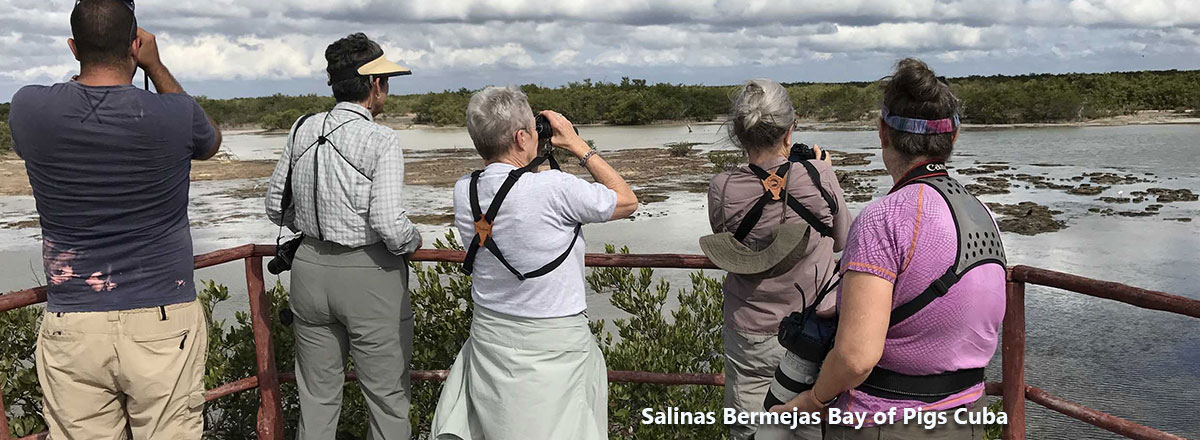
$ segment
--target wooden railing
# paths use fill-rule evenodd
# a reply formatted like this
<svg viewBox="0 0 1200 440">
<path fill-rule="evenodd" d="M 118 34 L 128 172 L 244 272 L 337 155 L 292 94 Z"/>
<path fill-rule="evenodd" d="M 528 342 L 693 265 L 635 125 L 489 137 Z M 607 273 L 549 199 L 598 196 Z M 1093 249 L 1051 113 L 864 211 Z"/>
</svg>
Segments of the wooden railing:
<svg viewBox="0 0 1200 440">
<path fill-rule="evenodd" d="M 1029 400 L 1055 411 L 1128 438 L 1182 440 L 1183 438 L 1065 400 L 1025 383 L 1025 285 L 1033 284 L 1057 288 L 1091 296 L 1123 302 L 1134 306 L 1200 318 L 1200 301 L 1160 292 L 1025 266 L 1015 266 L 1008 269 L 1007 299 L 1002 331 L 1002 382 L 988 382 L 985 389 L 988 395 L 1001 395 L 1009 423 L 1004 428 L 1003 439 L 1022 440 L 1026 438 L 1025 401 Z M 196 269 L 239 260 L 244 260 L 254 344 L 256 351 L 256 375 L 208 390 L 205 395 L 207 402 L 235 393 L 257 389 L 261 396 L 256 428 L 260 440 L 278 440 L 283 438 L 283 421 L 279 384 L 296 380 L 293 374 L 280 372 L 276 369 L 269 325 L 269 305 L 263 278 L 263 258 L 274 255 L 275 245 L 244 245 L 195 256 Z M 590 267 L 635 267 L 701 269 L 717 269 L 708 259 L 701 255 L 659 254 L 586 254 L 585 264 Z M 633 371 L 609 371 L 609 381 L 671 385 L 724 386 L 724 376 L 719 374 L 681 373 L 657 373 Z M 0 312 L 42 303 L 46 300 L 45 286 L 0 295 Z M 419 250 L 412 256 L 413 261 L 462 263 L 463 251 L 439 250 Z M 447 370 L 418 370 L 410 372 L 413 380 L 444 381 L 447 375 Z M 2 396 L 0 396 L 0 440 L 10 440 Z M 45 438 L 46 433 L 24 437 L 20 440 Z M 356 379 L 352 372 L 346 379 Z"/>
</svg>

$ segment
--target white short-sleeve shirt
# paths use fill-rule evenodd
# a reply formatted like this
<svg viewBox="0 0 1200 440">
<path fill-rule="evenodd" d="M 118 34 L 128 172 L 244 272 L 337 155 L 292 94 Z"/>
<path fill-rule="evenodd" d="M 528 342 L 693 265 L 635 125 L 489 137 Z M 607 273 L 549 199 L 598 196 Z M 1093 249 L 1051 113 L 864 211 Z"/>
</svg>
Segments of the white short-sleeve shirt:
<svg viewBox="0 0 1200 440">
<path fill-rule="evenodd" d="M 559 257 L 572 243 L 576 225 L 609 221 L 616 206 L 617 197 L 614 191 L 598 183 L 592 183 L 561 171 L 549 170 L 522 175 L 505 198 L 493 224 L 492 238 L 512 266 L 523 273 L 535 270 Z M 532 318 L 548 318 L 574 315 L 586 310 L 584 275 L 585 241 L 580 237 L 565 261 L 546 275 L 520 281 L 487 248 L 480 248 L 476 256 L 472 278 L 472 295 L 476 305 L 510 315 Z M 467 174 L 457 181 L 454 191 L 455 225 L 465 246 L 475 239 L 474 223 L 469 196 L 471 177 Z M 478 194 L 482 211 L 486 212 L 494 196 L 514 166 L 496 162 L 486 167 L 479 179 Z"/>
</svg>

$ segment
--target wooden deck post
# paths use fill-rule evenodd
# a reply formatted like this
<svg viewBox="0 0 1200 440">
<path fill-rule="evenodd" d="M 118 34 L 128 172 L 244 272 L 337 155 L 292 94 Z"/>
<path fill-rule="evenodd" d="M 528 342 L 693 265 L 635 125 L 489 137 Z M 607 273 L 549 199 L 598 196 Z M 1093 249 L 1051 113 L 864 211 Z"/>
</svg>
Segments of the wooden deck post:
<svg viewBox="0 0 1200 440">
<path fill-rule="evenodd" d="M 1006 291 L 1006 305 L 1002 330 L 1002 373 L 1003 409 L 1008 418 L 1008 424 L 1003 428 L 1003 440 L 1026 440 L 1025 397 L 1026 384 L 1025 379 L 1025 283 L 1008 281 Z"/>
<path fill-rule="evenodd" d="M 266 293 L 264 282 L 262 257 L 254 256 L 245 259 L 247 282 L 254 344 L 256 352 L 256 372 L 260 397 L 260 404 L 258 412 L 257 431 L 259 440 L 280 440 L 283 436 L 283 422 L 278 373 L 276 369 L 270 326 L 270 301 Z"/>
</svg>

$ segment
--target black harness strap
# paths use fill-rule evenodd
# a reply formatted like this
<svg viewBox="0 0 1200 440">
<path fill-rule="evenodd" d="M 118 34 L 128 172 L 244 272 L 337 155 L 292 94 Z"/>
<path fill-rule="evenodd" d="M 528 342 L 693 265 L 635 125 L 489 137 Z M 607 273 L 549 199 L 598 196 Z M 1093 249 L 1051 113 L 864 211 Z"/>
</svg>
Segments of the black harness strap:
<svg viewBox="0 0 1200 440">
<path fill-rule="evenodd" d="M 761 180 L 764 187 L 764 193 L 745 215 L 734 235 L 738 241 L 743 241 L 757 224 L 760 219 L 766 204 L 773 200 L 781 200 L 781 194 L 786 194 L 786 176 L 791 164 L 785 163 L 772 172 L 768 172 L 753 164 L 749 165 L 752 172 Z"/>
<path fill-rule="evenodd" d="M 573 238 L 567 249 L 554 260 L 533 271 L 523 273 L 509 263 L 492 237 L 493 224 L 503 201 L 521 176 L 529 172 L 535 171 L 542 163 L 548 160 L 552 169 L 559 170 L 559 165 L 550 153 L 539 157 L 526 166 L 511 171 L 494 196 L 487 211 L 483 211 L 480 205 L 478 194 L 478 181 L 483 169 L 472 172 L 469 188 L 469 197 L 476 234 L 469 246 L 462 267 L 462 272 L 469 275 L 473 272 L 473 264 L 480 248 L 485 248 L 491 252 L 504 267 L 520 280 L 539 277 L 548 274 L 562 264 L 570 255 L 581 233 L 581 225 L 576 224 Z"/>
<path fill-rule="evenodd" d="M 831 211 L 831 215 L 837 215 L 839 208 L 834 198 L 825 188 L 821 183 L 821 177 L 819 172 L 809 161 L 805 160 L 800 162 L 805 168 L 807 173 Z"/>
<path fill-rule="evenodd" d="M 281 209 L 285 210 L 292 205 L 293 192 L 292 185 L 292 177 L 293 167 L 297 159 L 289 159 L 288 170 L 285 182 L 285 187 L 281 196 Z M 296 133 L 306 120 L 316 114 L 310 113 L 302 116 L 296 121 L 295 128 L 290 137 L 286 146 L 290 152 L 292 144 L 295 140 Z"/>
<path fill-rule="evenodd" d="M 945 295 L 952 286 L 958 282 L 961 278 L 957 272 L 955 266 L 951 266 L 944 274 L 934 281 L 920 294 L 909 301 L 893 309 L 890 315 L 889 328 L 907 319 L 921 310 L 935 300 Z"/>
<path fill-rule="evenodd" d="M 833 228 L 823 222 L 797 199 L 789 194 L 786 187 L 786 176 L 791 167 L 791 162 L 787 162 L 777 168 L 772 173 L 752 164 L 748 165 L 750 169 L 762 182 L 764 187 L 764 193 L 752 207 L 746 213 L 734 234 L 735 239 L 743 242 L 757 224 L 767 203 L 783 199 L 785 204 L 821 235 L 827 237 L 833 236 Z M 821 184 L 819 172 L 810 164 L 805 161 L 801 161 L 808 171 L 809 176 L 817 187 L 830 208 L 832 213 L 836 213 L 838 208 L 835 200 L 826 191 Z"/>
<path fill-rule="evenodd" d="M 317 136 L 316 140 L 289 161 L 287 176 L 285 182 L 285 188 L 281 196 L 281 206 L 284 211 L 292 205 L 293 199 L 292 179 L 294 164 L 305 154 L 315 147 L 319 150 L 319 146 L 329 143 L 340 156 L 358 172 L 369 179 L 361 170 L 346 158 L 328 138 L 332 134 L 355 119 L 351 119 L 337 126 L 328 132 Z M 319 211 L 319 203 L 317 203 L 317 184 L 319 176 L 319 169 L 318 156 L 314 156 L 313 182 L 314 216 L 317 226 L 318 238 L 323 240 L 323 233 L 320 226 Z M 313 114 L 306 114 L 298 119 L 286 147 L 290 150 L 295 139 L 296 133 Z M 365 120 L 370 120 L 365 116 L 353 110 L 341 109 L 357 115 Z M 331 111 L 326 113 L 321 129 L 323 129 L 328 120 Z"/>
<path fill-rule="evenodd" d="M 928 403 L 934 403 L 954 394 L 964 391 L 984 381 L 984 368 L 977 368 L 965 369 L 931 375 L 914 376 L 876 367 L 864 382 L 858 389 L 874 396 L 894 400 L 916 400 Z"/>
<path fill-rule="evenodd" d="M 889 328 L 911 317 L 948 292 L 969 270 L 984 264 L 995 263 L 1005 266 L 1006 262 L 998 231 L 986 208 L 947 173 L 945 165 L 936 161 L 916 166 L 892 188 L 891 193 L 911 184 L 921 183 L 931 187 L 944 199 L 949 207 L 958 237 L 958 248 L 954 263 L 915 298 L 893 309 L 890 316 Z M 984 380 L 984 368 L 964 369 L 937 374 L 916 376 L 903 374 L 877 366 L 858 389 L 873 396 L 897 400 L 916 400 L 928 403 L 936 402 L 977 385 Z"/>
</svg>

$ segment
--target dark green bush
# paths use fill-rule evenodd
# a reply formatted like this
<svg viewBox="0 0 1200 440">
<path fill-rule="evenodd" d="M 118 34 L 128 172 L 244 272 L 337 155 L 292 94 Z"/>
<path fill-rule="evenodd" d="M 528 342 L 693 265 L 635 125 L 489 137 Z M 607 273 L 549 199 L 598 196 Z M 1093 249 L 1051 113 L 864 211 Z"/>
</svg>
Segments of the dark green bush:
<svg viewBox="0 0 1200 440">
<path fill-rule="evenodd" d="M 611 294 L 611 303 L 632 316 L 612 321 L 620 338 L 615 344 L 603 321 L 592 322 L 593 332 L 599 336 L 609 369 L 673 373 L 723 373 L 721 332 L 722 322 L 722 280 L 705 276 L 703 272 L 691 273 L 691 289 L 679 289 L 675 295 L 680 307 L 673 311 L 666 307 L 666 301 L 671 292 L 671 284 L 660 278 L 655 282 L 653 270 L 648 268 L 596 268 L 586 277 L 590 290 Z M 727 428 L 720 424 L 683 426 L 642 424 L 642 408 L 652 408 L 657 411 L 670 407 L 721 414 L 723 388 L 708 386 L 671 386 L 624 383 L 611 383 L 609 398 L 610 439 L 630 439 L 723 438 Z M 607 245 L 607 253 L 614 253 L 613 246 Z M 623 248 L 620 253 L 628 253 L 628 248 Z"/>
<path fill-rule="evenodd" d="M 741 151 L 711 151 L 707 156 L 710 162 L 713 166 L 713 173 L 719 173 L 734 170 L 746 160 L 745 154 Z"/>
<path fill-rule="evenodd" d="M 631 318 L 612 320 L 620 339 L 615 343 L 603 320 L 592 323 L 594 333 L 606 335 L 600 341 L 610 369 L 668 372 L 721 372 L 720 351 L 721 294 L 720 281 L 693 273 L 691 290 L 680 290 L 677 295 L 681 307 L 667 319 L 665 302 L 671 286 L 660 279 L 655 285 L 651 269 L 596 269 L 586 278 L 593 290 L 612 294 L 613 304 L 629 314 Z M 414 264 L 412 296 L 415 322 L 413 369 L 448 369 L 468 335 L 471 315 L 470 278 L 461 274 L 456 263 Z M 7 343 L 0 345 L 0 376 L 12 434 L 21 436 L 45 430 L 41 414 L 41 394 L 32 360 L 41 308 L 31 307 L 0 313 L 0 335 Z M 721 404 L 721 388 L 697 386 L 677 387 L 613 383 L 610 388 L 610 417 L 612 438 L 682 438 L 669 427 L 639 424 L 640 408 L 668 405 L 718 411 Z M 238 311 L 231 322 L 210 321 L 206 387 L 210 388 L 254 375 L 255 365 L 252 327 L 247 311 Z M 206 439 L 253 439 L 259 398 L 256 392 L 242 392 L 210 402 L 205 409 Z M 364 438 L 368 413 L 356 384 L 347 383 L 338 438 Z M 441 387 L 439 382 L 413 382 L 412 415 L 415 434 L 427 433 Z M 271 327 L 277 367 L 282 373 L 294 370 L 293 331 L 273 318 Z M 287 439 L 294 436 L 299 410 L 295 385 L 283 384 L 281 389 Z M 205 281 L 199 294 L 207 313 L 229 298 L 228 288 Z M 268 291 L 272 318 L 288 307 L 286 291 L 278 283 Z M 435 247 L 462 249 L 450 233 L 445 241 L 437 240 Z M 700 427 L 704 438 L 717 438 L 722 427 Z"/>
<path fill-rule="evenodd" d="M 1200 106 L 1200 71 L 1176 71 L 1172 70 L 1119 73 L 969 77 L 950 79 L 951 84 L 963 103 L 963 121 L 971 123 L 1017 123 L 1074 121 L 1125 114 L 1143 110 L 1195 109 Z M 619 83 L 595 82 L 587 79 L 555 88 L 527 85 L 521 86 L 535 111 L 551 109 L 561 112 L 576 124 L 606 123 L 622 125 L 646 124 L 660 121 L 709 121 L 727 113 L 735 86 L 647 84 L 646 80 L 623 78 Z M 801 83 L 786 85 L 798 115 L 810 119 L 840 121 L 862 120 L 878 109 L 882 95 L 876 82 L 849 83 Z M 263 123 L 283 110 L 294 109 L 297 115 L 328 110 L 334 104 L 331 97 L 314 95 L 296 96 L 273 95 L 268 97 L 215 100 L 202 98 L 198 99 L 210 115 L 222 126 L 238 126 Z M 465 107 L 474 90 L 460 89 L 423 94 L 389 96 L 384 113 L 388 116 L 412 115 L 416 123 L 440 126 L 462 126 L 465 122 Z M 8 106 L 0 103 L 0 117 L 4 117 Z"/>
<path fill-rule="evenodd" d="M 0 346 L 0 392 L 2 392 L 9 423 L 8 429 L 11 436 L 16 438 L 44 431 L 46 427 L 41 416 L 42 395 L 34 364 L 34 352 L 36 347 L 37 333 L 43 308 L 39 306 L 22 308 L 0 313 L 0 340 L 5 341 Z"/>
<path fill-rule="evenodd" d="M 7 120 L 0 121 L 0 154 L 9 152 L 12 148 L 12 143 L 11 134 Z"/>
<path fill-rule="evenodd" d="M 616 339 L 604 320 L 591 322 L 609 369 L 659 372 L 722 373 L 722 280 L 692 272 L 690 289 L 678 289 L 674 294 L 679 307 L 667 307 L 672 285 L 660 278 L 655 280 L 653 269 L 595 268 L 585 277 L 591 291 L 611 295 L 611 303 L 630 317 L 612 320 Z M 415 319 L 413 370 L 448 369 L 468 335 L 472 308 L 469 277 L 461 274 L 456 263 L 413 264 L 412 300 Z M 695 411 L 721 412 L 723 390 L 718 387 L 610 383 L 609 404 L 610 439 L 725 439 L 724 425 L 642 425 L 641 409 L 675 407 Z M 45 425 L 41 418 L 41 394 L 33 362 L 40 307 L 27 307 L 0 314 L 0 384 L 8 413 L 10 435 L 18 437 L 44 431 Z M 248 312 L 238 311 L 232 323 L 210 320 L 206 384 L 208 388 L 255 375 L 253 335 Z M 254 391 L 234 394 L 209 403 L 205 409 L 205 439 L 254 439 L 259 395 Z M 356 384 L 347 383 L 337 439 L 364 439 L 368 412 Z M 441 387 L 440 382 L 413 382 L 412 413 L 415 438 L 426 436 Z M 294 363 L 292 330 L 273 319 L 271 327 L 277 366 L 282 373 L 292 371 Z M 281 389 L 286 439 L 294 436 L 299 412 L 295 385 L 283 384 Z M 199 295 L 209 317 L 214 307 L 229 298 L 228 288 L 205 281 Z M 268 291 L 271 317 L 288 307 L 286 291 L 278 283 Z M 434 247 L 445 249 L 462 249 L 449 232 Z M 989 426 L 987 438 L 998 438 L 1000 426 Z M 606 251 L 613 254 L 615 247 L 608 245 Z M 999 403 L 993 403 L 992 410 L 999 410 Z"/>
<path fill-rule="evenodd" d="M 672 157 L 685 157 L 692 153 L 695 145 L 699 143 L 689 142 L 673 142 L 665 145 Z"/>
<path fill-rule="evenodd" d="M 303 115 L 298 109 L 286 109 L 274 113 L 266 114 L 259 120 L 259 124 L 263 129 L 270 130 L 289 130 L 294 123 Z"/>
</svg>

